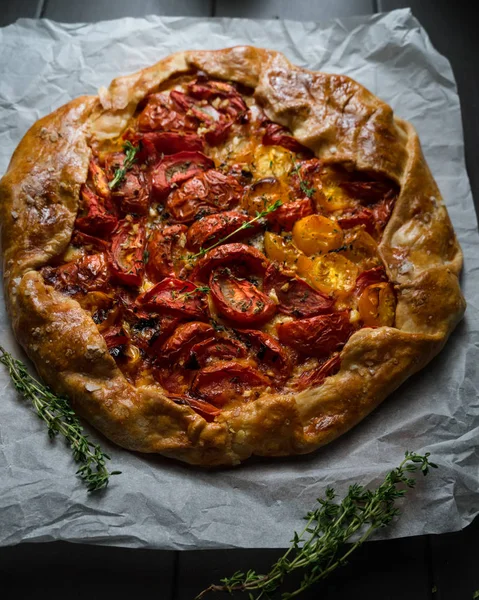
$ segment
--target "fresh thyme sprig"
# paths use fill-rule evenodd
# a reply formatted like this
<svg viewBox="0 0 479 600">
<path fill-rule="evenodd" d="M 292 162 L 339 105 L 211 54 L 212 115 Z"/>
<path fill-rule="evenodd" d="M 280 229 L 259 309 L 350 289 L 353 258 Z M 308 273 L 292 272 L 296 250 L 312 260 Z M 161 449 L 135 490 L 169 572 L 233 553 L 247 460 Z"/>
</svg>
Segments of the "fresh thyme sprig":
<svg viewBox="0 0 479 600">
<path fill-rule="evenodd" d="M 309 198 L 311 199 L 316 191 L 316 188 L 315 188 L 302 179 L 300 171 L 300 166 L 295 163 L 294 159 L 292 159 L 293 167 L 292 172 L 298 176 L 300 188 L 303 193 Z"/>
<path fill-rule="evenodd" d="M 6 366 L 14 386 L 18 392 L 31 401 L 38 415 L 48 425 L 48 435 L 52 439 L 60 433 L 69 444 L 75 461 L 82 464 L 77 471 L 77 475 L 84 481 L 90 492 L 105 488 L 108 484 L 110 476 L 120 474 L 119 471 L 108 472 L 105 462 L 111 458 L 101 450 L 100 446 L 92 443 L 84 433 L 81 424 L 65 398 L 58 396 L 29 374 L 25 365 L 0 346 L 0 362 Z"/>
<path fill-rule="evenodd" d="M 195 599 L 200 600 L 209 592 L 241 592 L 248 593 L 249 600 L 258 600 L 267 598 L 282 585 L 287 575 L 300 568 L 304 574 L 303 578 L 298 588 L 292 592 L 284 592 L 281 596 L 282 600 L 294 598 L 320 580 L 325 578 L 338 567 L 344 565 L 351 554 L 363 543 L 367 540 L 376 529 L 386 526 L 400 513 L 394 502 L 406 495 L 406 489 L 397 486 L 415 487 L 415 480 L 408 475 L 419 470 L 425 475 L 437 466 L 429 461 L 429 453 L 422 455 L 406 452 L 405 457 L 398 467 L 388 473 L 383 482 L 374 490 L 368 490 L 357 484 L 351 485 L 345 498 L 339 503 L 334 502 L 335 494 L 333 488 L 327 488 L 325 498 L 318 500 L 320 507 L 305 516 L 307 523 L 301 534 L 295 533 L 291 546 L 281 558 L 275 563 L 267 574 L 258 574 L 252 570 L 245 572 L 236 572 L 231 577 L 222 579 L 220 585 L 213 584 L 201 592 Z M 350 545 L 345 544 L 356 534 L 356 541 Z"/>
<path fill-rule="evenodd" d="M 188 299 L 195 294 L 199 292 L 202 293 L 207 293 L 211 290 L 209 286 L 196 286 L 193 290 L 180 294 L 176 299 L 180 300 L 184 300 Z"/>
<path fill-rule="evenodd" d="M 264 217 L 278 209 L 283 204 L 281 200 L 277 200 L 277 201 L 266 209 L 260 212 L 257 212 L 255 217 L 247 222 L 244 223 L 232 232 L 226 236 L 222 238 L 212 245 L 205 249 L 201 248 L 199 252 L 193 255 L 188 256 L 189 261 L 203 256 L 209 251 L 220 245 L 241 231 L 252 227 L 253 223 Z"/>
<path fill-rule="evenodd" d="M 134 146 L 130 141 L 126 141 L 123 147 L 126 155 L 122 167 L 118 168 L 115 172 L 114 177 L 108 184 L 110 189 L 114 189 L 124 178 L 127 172 L 133 165 L 136 159 L 136 155 L 140 149 L 140 146 Z"/>
</svg>

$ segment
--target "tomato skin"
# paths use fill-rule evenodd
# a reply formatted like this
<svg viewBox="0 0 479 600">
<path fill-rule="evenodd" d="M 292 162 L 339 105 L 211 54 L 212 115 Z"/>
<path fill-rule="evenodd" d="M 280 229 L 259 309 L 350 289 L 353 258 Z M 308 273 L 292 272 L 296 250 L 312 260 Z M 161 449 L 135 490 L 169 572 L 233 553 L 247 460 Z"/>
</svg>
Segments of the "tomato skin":
<svg viewBox="0 0 479 600">
<path fill-rule="evenodd" d="M 383 282 L 387 282 L 388 280 L 385 270 L 383 266 L 380 266 L 364 271 L 357 276 L 354 292 L 357 297 L 361 295 L 365 288 L 373 284 Z"/>
<path fill-rule="evenodd" d="M 303 280 L 294 276 L 288 276 L 281 272 L 276 265 L 272 264 L 268 267 L 265 276 L 263 286 L 264 292 L 269 295 L 273 288 L 279 301 L 277 309 L 281 313 L 297 317 L 306 318 L 331 312 L 334 304 L 334 299 L 316 290 Z"/>
<path fill-rule="evenodd" d="M 294 224 L 293 231 L 293 240 L 296 247 L 308 256 L 320 253 L 326 253 L 332 250 L 338 249 L 342 245 L 344 236 L 341 228 L 337 222 L 321 215 L 314 214 L 305 217 Z"/>
<path fill-rule="evenodd" d="M 214 168 L 214 161 L 200 152 L 184 151 L 172 155 L 166 156 L 153 168 L 151 172 L 152 192 L 153 198 L 158 201 L 164 200 L 171 191 L 174 185 L 179 185 L 203 171 Z"/>
<path fill-rule="evenodd" d="M 141 134 L 134 134 L 129 136 L 130 141 L 135 145 L 140 144 L 140 150 L 137 156 L 138 162 L 148 162 L 152 163 L 162 155 L 170 155 L 185 151 L 196 151 L 203 152 L 204 148 L 204 142 L 197 134 L 193 133 L 173 132 L 167 131 L 165 132 L 153 132 Z"/>
<path fill-rule="evenodd" d="M 271 383 L 269 379 L 251 367 L 234 362 L 222 362 L 220 361 L 211 366 L 205 367 L 198 372 L 193 382 L 191 390 L 194 395 L 204 398 L 216 406 L 221 407 L 230 401 L 241 398 L 243 394 L 245 386 L 265 386 Z"/>
<path fill-rule="evenodd" d="M 380 232 L 384 229 L 388 222 L 393 210 L 396 199 L 396 196 L 389 194 L 372 208 L 374 216 L 377 226 Z"/>
<path fill-rule="evenodd" d="M 150 202 L 150 188 L 149 183 L 144 173 L 135 165 L 131 170 L 127 171 L 123 179 L 117 187 L 113 190 L 112 195 L 120 209 L 121 213 L 125 214 L 132 214 L 144 216 L 148 213 Z"/>
<path fill-rule="evenodd" d="M 338 219 L 338 223 L 342 229 L 349 229 L 363 225 L 367 233 L 373 236 L 376 234 L 376 221 L 373 213 L 369 208 L 361 207 L 343 215 Z"/>
<path fill-rule="evenodd" d="M 95 160 L 91 159 L 89 165 L 89 176 L 91 177 L 95 193 L 99 196 L 107 200 L 111 199 L 111 191 L 108 184 L 108 180 L 105 173 Z"/>
<path fill-rule="evenodd" d="M 247 280 L 236 278 L 229 269 L 220 268 L 211 272 L 209 283 L 212 297 L 215 307 L 220 315 L 236 323 L 243 325 L 259 325 L 269 320 L 276 313 L 276 306 L 272 300 Z"/>
<path fill-rule="evenodd" d="M 71 295 L 84 292 L 100 290 L 104 290 L 108 285 L 110 280 L 110 272 L 107 260 L 104 252 L 92 255 L 84 256 L 78 260 L 56 267 L 44 267 L 41 271 L 46 282 L 64 293 Z"/>
<path fill-rule="evenodd" d="M 110 258 L 110 266 L 115 279 L 121 283 L 133 286 L 140 286 L 142 282 L 144 270 L 144 251 L 146 239 L 145 225 L 143 221 L 134 221 L 128 218 L 119 222 L 117 227 L 112 236 L 111 250 L 109 254 Z"/>
<path fill-rule="evenodd" d="M 81 188 L 80 192 L 82 200 L 83 215 L 76 218 L 75 227 L 81 231 L 88 234 L 100 236 L 108 236 L 117 226 L 118 220 L 115 215 L 108 211 L 104 203 L 85 183 Z"/>
<path fill-rule="evenodd" d="M 358 299 L 358 310 L 362 321 L 365 327 L 393 326 L 395 317 L 396 300 L 393 288 L 391 284 L 387 282 L 381 282 L 372 284 L 365 288 Z"/>
<path fill-rule="evenodd" d="M 335 354 L 330 358 L 325 361 L 319 366 L 311 370 L 303 372 L 295 382 L 294 386 L 298 391 L 311 388 L 320 385 L 327 377 L 335 374 L 339 371 L 341 362 L 339 354 Z"/>
<path fill-rule="evenodd" d="M 197 174 L 171 193 L 168 198 L 166 208 L 175 221 L 182 223 L 190 223 L 200 212 L 211 213 L 227 210 L 239 203 L 243 189 L 233 176 L 227 175 L 212 169 L 205 172 Z"/>
<path fill-rule="evenodd" d="M 214 330 L 212 326 L 206 323 L 198 321 L 194 321 L 179 325 L 171 336 L 166 340 L 161 349 L 160 360 L 173 364 L 183 363 L 188 356 L 191 349 L 197 343 L 213 334 Z"/>
<path fill-rule="evenodd" d="M 353 327 L 349 320 L 349 311 L 345 311 L 308 318 L 285 323 L 280 323 L 277 327 L 278 336 L 281 342 L 289 345 L 300 353 L 318 357 L 326 356 L 342 347 L 353 332 Z"/>
<path fill-rule="evenodd" d="M 181 255 L 185 253 L 181 243 L 181 237 L 186 233 L 187 229 L 185 225 L 174 225 L 167 226 L 162 229 L 155 229 L 148 240 L 147 247 L 148 258 L 146 266 L 146 270 L 149 278 L 155 283 L 160 281 L 166 277 L 177 277 L 178 264 L 181 262 Z"/>
<path fill-rule="evenodd" d="M 160 131 L 176 131 L 195 130 L 197 126 L 196 122 L 189 119 L 173 108 L 172 104 L 168 95 L 164 93 L 157 93 L 147 96 L 145 107 L 139 116 L 138 121 L 139 130 L 143 132 Z"/>
<path fill-rule="evenodd" d="M 207 320 L 209 315 L 205 295 L 196 290 L 196 286 L 191 282 L 169 277 L 168 276 L 149 290 L 139 295 L 136 301 L 138 305 L 156 312 L 162 312 L 164 311 L 187 318 L 196 318 L 200 320 Z"/>
<path fill-rule="evenodd" d="M 392 193 L 394 195 L 396 187 L 392 182 L 374 181 L 340 181 L 339 185 L 348 192 L 349 195 L 367 205 L 378 203 L 386 196 Z"/>
<path fill-rule="evenodd" d="M 103 337 L 105 340 L 108 349 L 124 345 L 129 343 L 129 338 L 126 334 L 121 325 L 116 325 L 118 326 L 113 326 L 104 331 L 101 332 Z"/>
<path fill-rule="evenodd" d="M 304 198 L 304 199 L 291 202 L 284 204 L 267 216 L 268 221 L 275 225 L 280 229 L 287 231 L 291 231 L 295 223 L 299 220 L 314 213 L 312 203 L 309 198 Z"/>
<path fill-rule="evenodd" d="M 203 400 L 199 399 L 195 399 L 185 396 L 169 394 L 168 397 L 176 403 L 181 405 L 185 405 L 190 407 L 208 422 L 214 421 L 215 417 L 221 414 L 221 410 L 209 403 Z"/>
<path fill-rule="evenodd" d="M 210 102 L 220 97 L 226 101 L 218 103 L 217 110 L 226 113 L 234 119 L 247 112 L 248 108 L 243 99 L 234 86 L 225 82 L 216 81 L 200 82 L 196 81 L 189 84 L 188 87 L 189 94 L 194 98 L 207 100 Z"/>
<path fill-rule="evenodd" d="M 255 358 L 260 366 L 265 365 L 275 371 L 275 378 L 279 377 L 282 380 L 288 378 L 291 368 L 291 363 L 290 358 L 284 349 L 274 337 L 264 332 L 257 330 L 248 330 L 242 329 L 237 332 L 240 337 L 245 340 L 250 349 L 254 352 Z"/>
<path fill-rule="evenodd" d="M 221 114 L 221 118 L 208 128 L 204 135 L 205 139 L 210 146 L 216 146 L 220 144 L 225 141 L 229 133 L 234 121 L 229 121 L 222 116 Z"/>
<path fill-rule="evenodd" d="M 190 350 L 189 363 L 201 367 L 205 367 L 219 360 L 230 360 L 246 357 L 246 348 L 236 340 L 227 338 L 209 337 L 204 340 L 195 344 Z"/>
<path fill-rule="evenodd" d="M 271 145 L 275 145 L 283 147 L 293 152 L 311 155 L 311 151 L 299 142 L 290 134 L 286 128 L 276 123 L 270 122 L 266 124 L 266 129 L 262 141 L 263 145 L 267 146 Z"/>
<path fill-rule="evenodd" d="M 202 218 L 192 224 L 188 230 L 187 237 L 187 246 L 191 251 L 196 252 L 202 248 L 207 248 L 229 235 L 251 219 L 243 213 L 235 211 L 227 211 L 221 213 L 210 215 Z M 228 239 L 232 241 L 239 238 L 251 236 L 255 234 L 260 226 L 256 221 L 252 226 L 245 229 Z"/>
<path fill-rule="evenodd" d="M 199 260 L 190 275 L 190 280 L 206 283 L 209 279 L 211 271 L 220 266 L 225 266 L 232 265 L 237 270 L 244 267 L 248 273 L 263 274 L 270 263 L 263 254 L 253 247 L 240 243 L 232 243 L 219 246 L 209 251 L 204 257 Z"/>
<path fill-rule="evenodd" d="M 104 240 L 94 236 L 92 236 L 75 229 L 72 235 L 71 242 L 74 246 L 84 248 L 87 250 L 96 250 L 102 252 L 106 252 L 109 247 L 109 243 Z"/>
</svg>

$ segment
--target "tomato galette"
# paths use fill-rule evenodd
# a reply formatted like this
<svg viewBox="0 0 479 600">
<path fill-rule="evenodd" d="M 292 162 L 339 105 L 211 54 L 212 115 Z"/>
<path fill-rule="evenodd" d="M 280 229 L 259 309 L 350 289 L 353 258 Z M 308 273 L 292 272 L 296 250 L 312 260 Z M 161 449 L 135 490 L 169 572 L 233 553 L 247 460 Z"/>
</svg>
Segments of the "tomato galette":
<svg viewBox="0 0 479 600">
<path fill-rule="evenodd" d="M 97 97 L 80 97 L 36 123 L 22 140 L 0 185 L 7 303 L 16 336 L 49 386 L 70 398 L 75 409 L 113 441 L 128 449 L 159 453 L 200 465 L 235 464 L 253 454 L 273 456 L 310 452 L 347 431 L 438 352 L 463 313 L 464 303 L 457 280 L 463 259 L 440 194 L 421 153 L 418 137 L 410 124 L 393 116 L 392 109 L 349 78 L 295 68 L 279 53 L 247 46 L 218 51 L 179 53 L 133 75 L 117 79 Z"/>
</svg>

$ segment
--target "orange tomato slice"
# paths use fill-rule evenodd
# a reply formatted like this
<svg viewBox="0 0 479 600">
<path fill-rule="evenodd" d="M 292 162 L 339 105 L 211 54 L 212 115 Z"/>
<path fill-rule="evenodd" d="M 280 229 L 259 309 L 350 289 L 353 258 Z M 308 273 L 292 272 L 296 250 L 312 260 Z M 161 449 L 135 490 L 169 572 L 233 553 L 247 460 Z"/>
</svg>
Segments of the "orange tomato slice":
<svg viewBox="0 0 479 600">
<path fill-rule="evenodd" d="M 325 253 L 341 247 L 343 240 L 343 233 L 341 228 L 337 222 L 320 215 L 314 214 L 305 217 L 296 222 L 293 228 L 293 240 L 296 246 L 304 253 L 309 256 L 320 253 Z"/>
<path fill-rule="evenodd" d="M 290 242 L 281 236 L 270 232 L 265 232 L 264 239 L 264 244 L 266 256 L 270 259 L 281 263 L 285 263 L 290 266 L 294 266 L 297 262 L 302 253 Z"/>
<path fill-rule="evenodd" d="M 358 301 L 358 308 L 361 319 L 365 326 L 375 327 L 380 326 L 392 326 L 394 323 L 396 302 L 393 290 L 391 284 L 387 282 L 379 282 L 371 285 L 364 289 Z"/>
<path fill-rule="evenodd" d="M 359 271 L 356 265 L 344 257 L 337 253 L 330 253 L 313 259 L 303 259 L 298 262 L 298 273 L 303 274 L 312 286 L 324 293 L 338 296 L 352 291 L 355 285 L 356 279 Z"/>
</svg>

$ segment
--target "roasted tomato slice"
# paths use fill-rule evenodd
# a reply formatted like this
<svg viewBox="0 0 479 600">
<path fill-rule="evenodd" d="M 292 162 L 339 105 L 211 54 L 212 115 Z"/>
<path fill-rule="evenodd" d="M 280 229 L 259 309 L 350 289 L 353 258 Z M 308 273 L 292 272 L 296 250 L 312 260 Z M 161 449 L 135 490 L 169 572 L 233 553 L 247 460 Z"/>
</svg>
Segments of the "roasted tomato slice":
<svg viewBox="0 0 479 600">
<path fill-rule="evenodd" d="M 380 232 L 382 231 L 388 222 L 394 207 L 396 196 L 391 193 L 373 207 L 373 211 L 374 217 L 376 221 L 377 226 Z"/>
<path fill-rule="evenodd" d="M 279 230 L 291 231 L 295 223 L 301 219 L 314 213 L 312 202 L 308 197 L 303 199 L 284 204 L 267 216 L 269 222 L 277 226 Z"/>
<path fill-rule="evenodd" d="M 397 187 L 393 182 L 381 181 L 366 181 L 358 180 L 354 181 L 344 180 L 339 182 L 340 187 L 346 190 L 350 196 L 361 201 L 363 203 L 367 205 L 378 203 L 385 197 L 390 195 L 394 196 L 397 192 Z"/>
<path fill-rule="evenodd" d="M 167 226 L 162 229 L 155 229 L 148 239 L 147 248 L 147 257 L 146 270 L 149 278 L 154 282 L 158 282 L 167 277 L 177 277 L 183 263 L 182 257 L 185 252 L 184 248 L 185 240 L 186 226 L 182 225 Z"/>
<path fill-rule="evenodd" d="M 109 243 L 97 237 L 89 235 L 78 230 L 74 230 L 72 237 L 71 242 L 74 246 L 83 248 L 89 251 L 94 251 L 106 252 L 109 247 Z"/>
<path fill-rule="evenodd" d="M 358 301 L 358 308 L 361 319 L 366 327 L 390 326 L 394 325 L 395 315 L 396 300 L 392 284 L 385 282 L 371 284 L 362 291 Z"/>
<path fill-rule="evenodd" d="M 205 320 L 208 318 L 208 312 L 205 294 L 197 289 L 193 283 L 174 278 L 168 277 L 146 292 L 137 297 L 137 304 L 147 309 L 158 312 L 162 312 L 166 311 L 184 317 Z"/>
<path fill-rule="evenodd" d="M 212 169 L 203 173 L 197 174 L 171 193 L 166 204 L 166 208 L 170 215 L 178 222 L 185 223 L 193 221 L 200 212 L 209 213 L 227 210 L 239 203 L 243 191 L 241 186 L 235 178 Z"/>
<path fill-rule="evenodd" d="M 212 335 L 214 331 L 213 327 L 206 323 L 198 321 L 194 321 L 179 325 L 174 332 L 166 341 L 163 345 L 160 358 L 174 364 L 181 364 L 189 357 L 189 353 L 192 347 L 199 342 Z"/>
<path fill-rule="evenodd" d="M 198 261 L 190 276 L 191 281 L 198 281 L 206 283 L 209 279 L 210 274 L 212 270 L 220 266 L 234 266 L 235 272 L 241 272 L 259 274 L 264 274 L 269 262 L 261 252 L 254 248 L 241 243 L 231 243 L 222 245 L 209 251 L 205 256 Z"/>
<path fill-rule="evenodd" d="M 135 165 L 132 170 L 127 171 L 121 183 L 113 190 L 112 195 L 123 214 L 133 214 L 145 216 L 148 212 L 150 203 L 150 188 L 149 183 L 144 173 Z"/>
<path fill-rule="evenodd" d="M 95 193 L 106 200 L 109 200 L 111 196 L 111 191 L 108 184 L 108 180 L 104 170 L 100 167 L 96 161 L 92 159 L 89 165 L 89 173 Z"/>
<path fill-rule="evenodd" d="M 214 105 L 217 111 L 227 114 L 234 119 L 247 112 L 248 108 L 243 99 L 234 86 L 225 82 L 215 81 L 201 82 L 197 81 L 189 84 L 188 87 L 189 94 L 194 98 L 206 100 L 212 103 L 218 98 L 223 99 L 214 103 Z"/>
<path fill-rule="evenodd" d="M 58 267 L 44 267 L 41 271 L 46 282 L 61 291 L 67 294 L 73 295 L 78 293 L 105 289 L 109 282 L 110 278 L 110 270 L 104 253 L 85 256 L 76 261 L 65 264 Z"/>
<path fill-rule="evenodd" d="M 303 354 L 314 356 L 326 356 L 342 347 L 353 332 L 353 328 L 349 320 L 349 311 L 343 311 L 326 315 L 322 315 L 290 322 L 278 324 L 277 328 L 278 336 L 281 342 L 287 344 L 299 352 Z"/>
<path fill-rule="evenodd" d="M 221 410 L 209 403 L 203 400 L 190 398 L 186 396 L 182 396 L 169 394 L 169 398 L 173 400 L 175 403 L 188 406 L 196 412 L 208 422 L 212 422 L 221 412 Z"/>
<path fill-rule="evenodd" d="M 215 306 L 220 315 L 236 323 L 243 325 L 259 325 L 269 320 L 276 313 L 276 305 L 272 300 L 247 280 L 238 278 L 226 267 L 220 267 L 212 272 L 210 276 L 210 286 L 212 298 Z"/>
<path fill-rule="evenodd" d="M 105 205 L 104 199 L 100 199 L 85 183 L 81 188 L 81 216 L 77 217 L 75 223 L 75 227 L 88 234 L 102 236 L 106 236 L 114 230 L 118 222 L 116 216 L 109 211 Z"/>
<path fill-rule="evenodd" d="M 291 369 L 291 363 L 290 358 L 279 342 L 272 336 L 264 332 L 256 330 L 238 330 L 239 337 L 244 340 L 261 368 L 266 371 L 266 374 L 274 379 L 278 377 L 282 380 L 288 377 Z"/>
<path fill-rule="evenodd" d="M 214 169 L 214 161 L 200 152 L 188 151 L 184 151 L 163 158 L 152 170 L 151 174 L 152 188 L 152 193 L 155 199 L 160 201 L 166 198 L 175 184 L 177 186 L 198 174 L 209 169 Z"/>
<path fill-rule="evenodd" d="M 156 132 L 132 135 L 130 136 L 130 140 L 136 145 L 140 142 L 141 148 L 137 156 L 139 162 L 153 162 L 153 158 L 159 158 L 163 155 L 170 155 L 186 151 L 197 151 L 202 152 L 204 149 L 204 142 L 197 134 L 193 133 L 171 132 Z"/>
<path fill-rule="evenodd" d="M 275 145 L 283 147 L 293 152 L 311 155 L 311 151 L 296 140 L 286 128 L 278 124 L 270 122 L 266 125 L 266 129 L 262 141 L 263 145 L 267 146 L 271 145 Z"/>
<path fill-rule="evenodd" d="M 204 134 L 205 139 L 210 146 L 216 146 L 220 144 L 225 141 L 229 133 L 234 121 L 228 120 L 221 115 L 220 119 L 213 124 L 209 126 L 207 131 Z"/>
<path fill-rule="evenodd" d="M 321 363 L 317 368 L 303 372 L 295 382 L 294 387 L 298 390 L 303 390 L 318 386 L 329 376 L 333 375 L 339 371 L 340 365 L 341 363 L 339 354 L 335 354 L 330 358 Z"/>
<path fill-rule="evenodd" d="M 146 105 L 138 119 L 138 124 L 139 130 L 144 132 L 157 131 L 175 131 L 196 130 L 197 125 L 196 120 L 189 119 L 179 112 L 173 109 L 169 96 L 164 93 L 156 93 L 148 96 L 146 100 Z"/>
<path fill-rule="evenodd" d="M 274 293 L 278 300 L 278 311 L 284 314 L 305 318 L 327 313 L 331 312 L 334 303 L 334 299 L 314 289 L 303 280 L 294 276 L 289 276 L 281 272 L 276 265 L 272 264 L 267 268 L 263 284 L 263 291 L 270 296 Z"/>
<path fill-rule="evenodd" d="M 376 231 L 374 213 L 368 208 L 360 207 L 352 211 L 349 211 L 336 220 L 342 229 L 350 229 L 359 226 L 363 226 L 368 234 L 375 235 Z"/>
<path fill-rule="evenodd" d="M 109 328 L 101 332 L 104 338 L 107 345 L 108 349 L 121 346 L 129 343 L 129 338 L 124 330 L 121 325 L 116 325 Z"/>
<path fill-rule="evenodd" d="M 265 386 L 269 385 L 270 380 L 254 368 L 234 362 L 218 362 L 214 365 L 203 368 L 197 374 L 193 382 L 192 389 L 192 393 L 207 400 L 216 406 L 223 406 L 230 401 L 243 398 L 245 387 L 252 387 Z"/>
<path fill-rule="evenodd" d="M 213 337 L 208 338 L 194 345 L 191 349 L 188 364 L 193 368 L 198 367 L 204 367 L 219 360 L 231 360 L 246 357 L 246 349 L 241 343 L 234 339 Z"/>
<path fill-rule="evenodd" d="M 361 295 L 365 288 L 375 283 L 386 282 L 388 281 L 387 276 L 385 270 L 383 266 L 379 266 L 374 268 L 364 271 L 357 277 L 354 291 L 357 297 Z"/>
<path fill-rule="evenodd" d="M 117 280 L 122 283 L 128 285 L 137 286 L 141 286 L 144 270 L 144 253 L 146 236 L 144 223 L 127 218 L 121 221 L 113 234 L 110 255 L 110 261 L 112 272 Z"/>
<path fill-rule="evenodd" d="M 195 222 L 188 230 L 187 237 L 187 246 L 191 251 L 196 252 L 201 249 L 209 247 L 228 236 L 230 241 L 236 240 L 253 235 L 257 232 L 260 226 L 257 222 L 233 235 L 233 233 L 250 220 L 250 217 L 242 213 L 235 211 L 228 211 L 204 217 Z"/>
<path fill-rule="evenodd" d="M 195 373 L 194 371 L 183 368 L 173 368 L 170 366 L 165 367 L 154 368 L 154 375 L 169 394 L 185 396 L 188 392 L 191 386 Z"/>
</svg>

